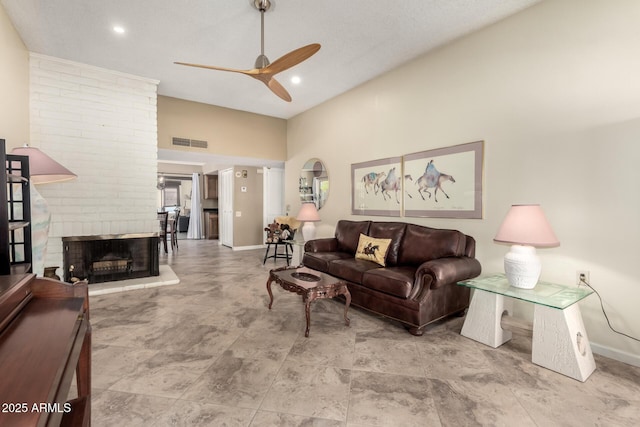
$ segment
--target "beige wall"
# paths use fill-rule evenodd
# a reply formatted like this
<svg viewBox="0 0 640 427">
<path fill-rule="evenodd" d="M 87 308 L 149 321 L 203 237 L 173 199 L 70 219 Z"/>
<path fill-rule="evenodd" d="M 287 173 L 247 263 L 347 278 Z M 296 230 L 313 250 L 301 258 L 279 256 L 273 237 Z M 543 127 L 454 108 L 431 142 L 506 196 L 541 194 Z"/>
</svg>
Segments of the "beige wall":
<svg viewBox="0 0 640 427">
<path fill-rule="evenodd" d="M 0 93 L 2 97 L 0 104 L 0 138 L 6 140 L 7 151 L 11 151 L 11 149 L 29 142 L 29 59 L 28 52 L 5 12 L 4 8 L 0 5 Z"/>
<path fill-rule="evenodd" d="M 174 98 L 158 96 L 158 148 L 163 149 L 172 149 L 208 153 L 227 156 L 246 157 L 285 161 L 286 157 L 286 120 L 189 101 Z M 208 149 L 186 148 L 171 145 L 172 137 L 177 137 L 208 141 Z"/>
<path fill-rule="evenodd" d="M 234 248 L 260 245 L 264 244 L 265 235 L 263 231 L 264 226 L 263 221 L 263 174 L 261 168 L 242 166 L 235 166 L 233 169 L 233 207 L 234 211 L 233 226 L 233 244 Z M 243 171 L 246 171 L 246 177 L 243 176 Z M 247 191 L 242 191 L 244 187 Z M 240 216 L 236 215 L 239 211 Z"/>
<path fill-rule="evenodd" d="M 288 121 L 288 160 L 286 164 L 286 201 L 295 213 L 299 205 L 297 187 L 299 171 L 306 160 L 316 156 L 326 163 L 332 187 L 326 206 L 320 211 L 322 222 L 317 223 L 319 236 L 332 235 L 335 222 L 341 218 L 364 219 L 350 214 L 350 164 L 480 140 L 485 140 L 484 177 L 484 218 L 480 220 L 401 218 L 405 221 L 436 227 L 457 228 L 477 238 L 477 255 L 486 274 L 502 271 L 502 258 L 508 247 L 494 244 L 492 240 L 511 203 L 541 203 L 562 245 L 558 248 L 538 250 L 543 262 L 542 280 L 574 284 L 577 270 L 589 270 L 592 284 L 600 292 L 613 325 L 626 332 L 640 338 L 640 277 L 636 271 L 640 233 L 640 169 L 640 54 L 640 3 L 634 0 L 598 1 L 546 1 L 506 20 L 442 48 L 344 94 Z M 584 320 L 595 351 L 640 362 L 640 344 L 609 331 L 595 295 L 581 303 Z M 519 315 L 531 316 L 528 306 Z M 376 217 L 380 221 L 394 218 Z"/>
</svg>

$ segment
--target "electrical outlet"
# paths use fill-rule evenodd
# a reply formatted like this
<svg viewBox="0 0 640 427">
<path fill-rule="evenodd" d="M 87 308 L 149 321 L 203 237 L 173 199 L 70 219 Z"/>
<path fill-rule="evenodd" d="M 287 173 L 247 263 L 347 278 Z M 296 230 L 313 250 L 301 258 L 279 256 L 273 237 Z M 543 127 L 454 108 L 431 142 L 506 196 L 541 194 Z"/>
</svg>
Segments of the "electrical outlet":
<svg viewBox="0 0 640 427">
<path fill-rule="evenodd" d="M 588 283 L 590 283 L 589 271 L 583 270 L 578 270 L 576 273 L 576 283 L 579 285 L 577 286 L 584 285 L 584 283 L 582 283 L 581 279 Z"/>
</svg>

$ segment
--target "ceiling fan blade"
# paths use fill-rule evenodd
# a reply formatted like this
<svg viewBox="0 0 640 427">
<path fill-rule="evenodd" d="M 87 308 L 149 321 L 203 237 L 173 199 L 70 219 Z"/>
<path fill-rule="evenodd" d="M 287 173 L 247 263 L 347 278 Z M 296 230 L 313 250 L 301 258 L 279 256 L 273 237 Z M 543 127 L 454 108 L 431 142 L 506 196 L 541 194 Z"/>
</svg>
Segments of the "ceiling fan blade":
<svg viewBox="0 0 640 427">
<path fill-rule="evenodd" d="M 269 87 L 272 92 L 282 99 L 288 102 L 289 102 L 293 101 L 290 95 L 287 91 L 278 81 L 273 78 L 272 78 L 267 82 L 264 83 Z"/>
<path fill-rule="evenodd" d="M 206 69 L 223 71 L 239 73 L 252 76 L 259 74 L 259 69 L 244 70 L 229 68 L 213 66 L 197 64 L 180 62 L 174 62 L 174 64 L 182 65 L 186 66 L 202 68 Z"/>
<path fill-rule="evenodd" d="M 176 64 L 193 67 L 238 73 L 250 76 L 264 83 L 276 95 L 287 102 L 291 102 L 292 98 L 285 88 L 276 80 L 272 76 L 290 68 L 304 61 L 316 53 L 322 46 L 316 43 L 307 45 L 292 51 L 282 56 L 270 64 L 267 58 L 264 54 L 264 12 L 270 8 L 271 4 L 271 0 L 254 0 L 254 7 L 260 11 L 261 15 L 261 54 L 258 58 L 254 69 L 245 70 L 181 62 L 173 62 Z M 269 64 L 259 69 L 264 64 Z"/>
<path fill-rule="evenodd" d="M 297 49 L 290 52 L 277 59 L 268 66 L 258 70 L 260 73 L 273 75 L 288 69 L 302 62 L 312 56 L 320 49 L 321 45 L 316 43 L 310 44 Z"/>
</svg>

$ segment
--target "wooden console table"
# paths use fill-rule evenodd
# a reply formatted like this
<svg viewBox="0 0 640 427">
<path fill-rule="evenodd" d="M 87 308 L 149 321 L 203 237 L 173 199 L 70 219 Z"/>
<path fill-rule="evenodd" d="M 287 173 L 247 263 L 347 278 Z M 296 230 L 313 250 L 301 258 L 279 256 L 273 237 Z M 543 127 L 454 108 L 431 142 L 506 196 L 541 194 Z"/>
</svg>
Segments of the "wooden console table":
<svg viewBox="0 0 640 427">
<path fill-rule="evenodd" d="M 0 405 L 0 425 L 5 426 L 89 426 L 91 417 L 90 404 L 91 382 L 91 327 L 89 321 L 88 287 L 86 281 L 73 285 L 50 279 L 36 278 L 34 274 L 0 275 Z M 77 380 L 77 398 L 68 401 L 68 395 L 75 372 Z"/>
</svg>

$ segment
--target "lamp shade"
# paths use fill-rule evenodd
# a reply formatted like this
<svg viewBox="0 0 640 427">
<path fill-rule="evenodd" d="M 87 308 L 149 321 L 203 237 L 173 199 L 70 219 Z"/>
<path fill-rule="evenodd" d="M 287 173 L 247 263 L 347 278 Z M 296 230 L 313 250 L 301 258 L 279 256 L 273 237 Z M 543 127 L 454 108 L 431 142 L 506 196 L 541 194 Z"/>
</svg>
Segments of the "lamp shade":
<svg viewBox="0 0 640 427">
<path fill-rule="evenodd" d="M 12 154 L 29 157 L 29 169 L 31 182 L 35 184 L 39 184 L 59 182 L 73 179 L 78 176 L 35 147 L 24 146 L 12 149 Z"/>
<path fill-rule="evenodd" d="M 558 246 L 560 243 L 552 229 L 540 205 L 513 205 L 508 212 L 499 229 L 494 239 L 495 242 L 513 244 L 524 245 L 536 247 L 551 247 Z"/>
<path fill-rule="evenodd" d="M 319 213 L 314 203 L 303 203 L 299 212 L 296 218 L 297 220 L 307 222 L 315 222 L 320 221 Z"/>
</svg>

